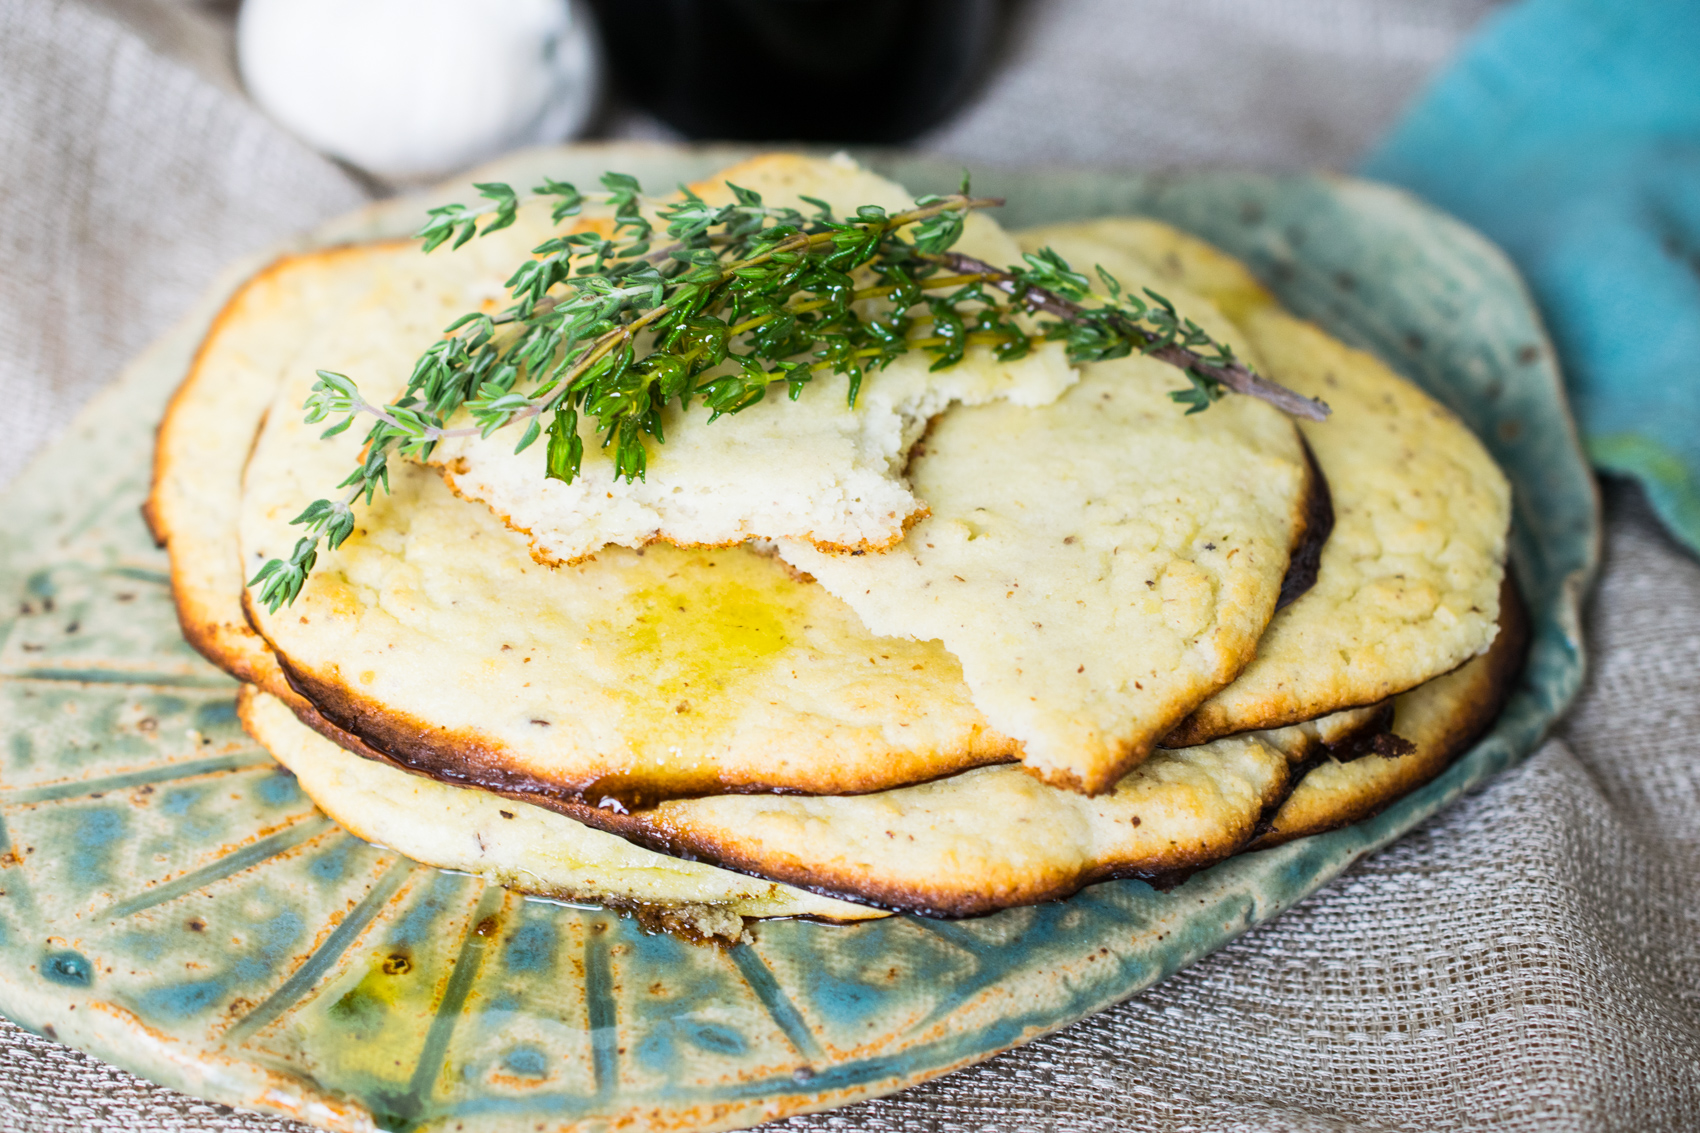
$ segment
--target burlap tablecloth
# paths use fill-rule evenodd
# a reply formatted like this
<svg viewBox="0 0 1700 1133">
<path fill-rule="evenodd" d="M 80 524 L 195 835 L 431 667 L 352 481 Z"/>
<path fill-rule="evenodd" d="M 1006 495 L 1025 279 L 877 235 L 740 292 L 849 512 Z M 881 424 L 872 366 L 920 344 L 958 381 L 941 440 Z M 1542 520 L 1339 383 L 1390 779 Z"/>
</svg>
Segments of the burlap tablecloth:
<svg viewBox="0 0 1700 1133">
<path fill-rule="evenodd" d="M 1430 1130 L 1440 1128 L 1694 1130 L 1700 1124 L 1700 566 L 1663 536 L 1632 488 L 1607 487 L 1606 568 L 1589 617 L 1593 661 L 1586 691 L 1566 725 L 1528 761 L 1278 919 L 1124 1005 L 986 1064 L 882 1101 L 779 1124 L 804 1129 L 929 1130 Z M 0 0 L 0 483 L 125 360 L 169 323 L 227 260 L 365 199 L 366 186 L 272 127 L 235 94 L 219 10 L 158 8 L 159 0 Z M 1348 166 L 1489 5 L 1488 0 L 1053 0 L 1022 5 L 1001 68 L 972 107 L 924 144 L 973 162 L 1151 165 L 1185 162 L 1277 167 Z M 0 1022 L 0 1131 L 301 1129 L 196 1102 Z M 627 136 L 665 132 L 619 113 L 608 128 Z"/>
</svg>

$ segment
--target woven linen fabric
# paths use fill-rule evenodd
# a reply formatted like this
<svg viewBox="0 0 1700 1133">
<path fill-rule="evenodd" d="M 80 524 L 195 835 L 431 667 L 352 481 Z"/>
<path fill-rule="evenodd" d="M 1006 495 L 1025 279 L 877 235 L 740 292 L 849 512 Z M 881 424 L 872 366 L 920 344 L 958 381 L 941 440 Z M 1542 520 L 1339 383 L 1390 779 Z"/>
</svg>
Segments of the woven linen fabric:
<svg viewBox="0 0 1700 1133">
<path fill-rule="evenodd" d="M 0 0 L 0 268 L 0 396 L 7 443 L 0 445 L 0 483 L 7 482 L 88 396 L 175 319 L 229 261 L 366 199 L 356 180 L 277 129 L 250 107 L 187 68 L 169 63 L 121 24 L 75 4 Z"/>
<path fill-rule="evenodd" d="M 1609 491 L 1606 571 L 1590 611 L 1592 675 L 1576 712 L 1532 758 L 1282 916 L 1127 1003 L 991 1062 L 885 1099 L 772 1127 L 950 1133 L 1112 1130 L 1687 1130 L 1700 1128 L 1700 761 L 1700 565 L 1666 539 L 1632 488 Z M 1 482 L 130 354 L 163 329 L 227 260 L 363 199 L 358 182 L 270 126 L 209 70 L 205 13 L 187 5 L 150 14 L 148 0 L 105 0 L 100 10 L 45 0 L 0 0 L 0 253 Z M 1489 5 L 1468 0 L 1212 0 L 1054 0 L 1024 5 L 1008 58 L 978 100 L 928 143 L 966 160 L 1114 165 L 1207 161 L 1289 167 L 1350 164 Z M 0 1132 L 306 1131 L 306 1127 L 186 1098 L 0 1021 Z M 1035 117 L 1034 97 L 1078 100 L 1077 118 Z M 1151 74 L 1116 70 L 1116 60 L 1150 58 Z M 1134 112 L 1148 94 L 1163 113 Z"/>
</svg>

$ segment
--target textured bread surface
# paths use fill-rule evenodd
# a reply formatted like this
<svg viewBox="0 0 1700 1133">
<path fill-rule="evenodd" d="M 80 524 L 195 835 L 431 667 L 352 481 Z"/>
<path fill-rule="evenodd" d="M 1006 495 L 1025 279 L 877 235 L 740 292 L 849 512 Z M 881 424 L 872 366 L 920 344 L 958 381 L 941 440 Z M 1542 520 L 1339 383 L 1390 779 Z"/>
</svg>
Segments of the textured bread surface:
<svg viewBox="0 0 1700 1133">
<path fill-rule="evenodd" d="M 1368 353 L 1352 349 L 1280 309 L 1240 264 L 1207 245 L 1149 221 L 1118 219 L 1032 230 L 1018 235 L 1025 249 L 1047 244 L 1088 253 L 1094 241 L 1114 248 L 1117 266 L 1142 260 L 1168 284 L 1195 287 L 1235 313 L 1264 373 L 1292 389 L 1327 401 L 1333 411 L 1327 421 L 1298 423 L 1331 489 L 1336 525 L 1322 552 L 1315 586 L 1273 618 L 1252 662 L 1233 683 L 1203 703 L 1165 742 L 1183 746 L 1254 728 L 1271 728 L 1387 698 L 1450 670 L 1489 648 L 1495 633 L 1511 506 L 1509 483 L 1479 441 L 1454 414 Z"/>
<path fill-rule="evenodd" d="M 1284 797 L 1296 756 L 1259 736 L 1236 737 L 1185 751 L 1161 751 L 1097 799 L 1046 785 L 1016 766 L 983 768 L 923 785 L 849 797 L 742 794 L 673 801 L 625 813 L 503 787 L 494 790 L 443 781 L 368 746 L 307 708 L 296 711 L 255 688 L 243 696 L 242 717 L 251 734 L 300 776 L 303 789 L 325 810 L 359 836 L 390 846 L 425 864 L 477 872 L 528 892 L 590 899 L 723 906 L 733 901 L 744 915 L 819 915 L 846 919 L 839 899 L 928 915 L 967 916 L 1066 896 L 1094 880 L 1125 876 L 1165 879 L 1221 860 L 1256 835 L 1259 819 Z M 785 882 L 818 895 L 819 907 L 801 908 L 796 891 L 752 878 Z"/>
<path fill-rule="evenodd" d="M 393 492 L 362 511 L 360 528 L 335 552 L 325 552 L 296 602 L 273 613 L 250 603 L 249 616 L 275 649 L 292 685 L 329 719 L 382 751 L 486 785 L 538 791 L 595 805 L 609 798 L 629 808 L 663 798 L 766 788 L 836 794 L 879 789 L 1014 757 L 1015 745 L 992 731 L 969 699 L 956 661 L 936 643 L 882 638 L 867 631 L 843 603 L 752 549 L 612 548 L 577 566 L 539 566 L 523 540 L 478 504 L 456 499 L 431 471 L 403 463 L 391 474 Z M 274 413 L 248 471 L 242 541 L 250 565 L 287 550 L 301 494 L 330 471 L 312 431 Z"/>
<path fill-rule="evenodd" d="M 170 404 L 157 434 L 152 488 L 144 510 L 155 536 L 170 552 L 173 595 L 187 640 L 213 661 L 244 680 L 279 683 L 275 661 L 242 612 L 244 569 L 236 546 L 242 475 L 260 423 L 264 420 L 286 375 L 301 379 L 295 399 L 277 411 L 295 419 L 315 369 L 364 368 L 362 354 L 339 348 L 349 322 L 393 351 L 404 342 L 416 353 L 462 310 L 495 308 L 506 272 L 552 229 L 546 214 L 526 208 L 514 226 L 457 250 L 421 255 L 416 241 L 394 241 L 332 248 L 279 258 L 242 285 L 216 318 Z M 347 469 L 327 483 L 312 485 L 300 503 L 328 494 Z"/>
<path fill-rule="evenodd" d="M 1255 727 L 1271 727 L 1396 695 L 1485 652 L 1494 640 L 1510 516 L 1510 485 L 1480 443 L 1455 415 L 1366 353 L 1347 348 L 1315 327 L 1269 309 L 1249 314 L 1245 320 L 1272 377 L 1308 395 L 1325 397 L 1335 412 L 1329 421 L 1302 427 L 1334 491 L 1335 528 L 1323 550 L 1315 586 L 1272 619 L 1253 663 L 1228 687 L 1200 706 L 1175 739 L 1184 743 Z"/>
<path fill-rule="evenodd" d="M 1117 877 L 1163 878 L 1209 865 L 1230 855 L 1253 837 L 1261 816 L 1287 792 L 1289 761 L 1276 747 L 1248 735 L 1185 750 L 1160 750 L 1096 798 L 1047 785 L 1017 766 L 986 767 L 915 787 L 849 797 L 723 796 L 672 802 L 636 816 L 647 835 L 711 861 L 825 893 L 925 915 L 970 916 L 1067 896 L 1093 881 Z"/>
<path fill-rule="evenodd" d="M 975 703 L 998 730 L 1023 742 L 1025 764 L 1052 783 L 1093 792 L 1109 789 L 1196 705 L 1234 678 L 1252 656 L 1273 611 L 1296 532 L 1302 528 L 1310 476 L 1292 423 L 1266 403 L 1230 397 L 1203 414 L 1183 415 L 1168 395 L 1186 381 L 1172 366 L 1138 356 L 1087 365 L 1082 381 L 1052 405 L 1029 409 L 1005 405 L 957 408 L 939 419 L 910 464 L 911 479 L 931 513 L 884 555 L 827 555 L 805 545 L 783 544 L 780 553 L 840 597 L 876 632 L 940 640 L 960 661 Z"/>
<path fill-rule="evenodd" d="M 499 277 L 515 250 L 467 260 L 482 240 L 448 256 L 425 257 L 406 244 L 341 249 L 284 259 L 253 280 L 232 301 L 202 349 L 161 430 L 151 514 L 172 555 L 175 597 L 186 635 L 218 664 L 294 703 L 310 688 L 339 720 L 372 739 L 496 781 L 536 779 L 573 792 L 628 799 L 776 784 L 796 790 L 869 790 L 1016 756 L 1016 744 L 992 732 L 969 700 L 954 659 L 935 644 L 884 640 L 867 633 L 842 605 L 756 552 L 610 551 L 601 561 L 556 571 L 532 563 L 525 541 L 476 504 L 455 499 L 427 470 L 398 459 L 390 477 L 396 496 L 379 495 L 351 541 L 322 558 L 306 596 L 277 615 L 257 615 L 304 651 L 286 675 L 243 611 L 243 580 L 271 553 L 286 553 L 300 532 L 286 521 L 344 475 L 358 445 L 356 429 L 323 443 L 298 410 L 317 365 L 348 365 L 403 334 L 416 343 Z M 289 434 L 302 456 L 279 458 L 291 482 L 271 484 L 272 540 L 245 562 L 236 542 L 242 475 L 262 420 Z M 374 695 L 400 663 L 419 685 L 393 701 Z M 493 689 L 509 688 L 508 739 L 485 710 Z M 561 589 L 585 579 L 575 615 L 562 614 Z M 605 627 L 599 651 L 586 658 L 580 644 L 591 624 Z M 364 570 L 354 588 L 337 565 L 344 554 Z M 434 612 L 450 619 L 439 637 L 421 625 Z M 364 620 L 346 614 L 366 599 L 378 604 Z M 436 590 L 412 592 L 427 574 Z M 563 719 L 564 705 L 588 715 Z"/>
<path fill-rule="evenodd" d="M 574 567 L 539 566 L 526 536 L 482 504 L 457 499 L 433 471 L 396 461 L 393 498 L 380 496 L 343 549 L 325 555 L 301 600 L 275 616 L 242 606 L 242 577 L 297 536 L 286 520 L 344 473 L 358 444 L 347 435 L 322 443 L 298 418 L 312 368 L 399 355 L 391 336 L 423 334 L 490 291 L 512 249 L 474 261 L 431 261 L 406 244 L 338 250 L 284 260 L 249 283 L 214 329 L 163 426 L 149 519 L 172 550 L 175 590 L 187 633 L 209 656 L 267 691 L 272 733 L 326 737 L 385 774 L 396 799 L 433 778 L 474 815 L 515 798 L 654 851 L 712 861 L 770 882 L 900 909 L 961 915 L 1061 896 L 1102 877 L 1183 875 L 1247 845 L 1353 820 L 1436 773 L 1490 715 L 1510 675 L 1500 650 L 1461 670 L 1494 678 L 1417 690 L 1398 701 L 1414 754 L 1331 759 L 1385 724 L 1387 709 L 1369 697 L 1343 712 L 1184 750 L 1156 749 L 1144 765 L 1112 774 L 1096 799 L 1043 784 L 1022 768 L 984 766 L 1021 757 L 1022 743 L 986 719 L 955 655 L 919 621 L 893 613 L 890 637 L 812 580 L 752 547 L 609 549 Z M 841 556 L 787 543 L 791 559 L 846 571 L 896 563 L 930 530 L 951 532 L 960 564 L 982 569 L 1009 530 L 1037 532 L 1031 551 L 1012 550 L 1006 588 L 993 571 L 976 578 L 984 600 L 959 604 L 959 628 L 1006 627 L 1012 655 L 1045 630 L 1044 611 L 1092 600 L 1073 591 L 1115 579 L 1129 547 L 1168 544 L 1170 570 L 1104 587 L 1099 617 L 1057 623 L 1078 658 L 1071 671 L 1116 657 L 1120 599 L 1169 630 L 1208 609 L 1219 667 L 1198 663 L 1191 679 L 1220 688 L 1251 656 L 1281 580 L 1281 567 L 1237 574 L 1236 543 L 1209 537 L 1214 497 L 1256 495 L 1273 515 L 1254 551 L 1284 562 L 1305 501 L 1303 458 L 1292 425 L 1256 403 L 1231 397 L 1199 417 L 1183 418 L 1165 396 L 1185 379 L 1146 359 L 1100 364 L 1049 407 L 962 406 L 941 415 L 907 469 L 915 492 L 933 508 L 891 553 Z M 1234 456 L 1203 461 L 1210 500 L 1168 513 L 1165 461 L 1127 459 L 1141 434 L 1217 446 L 1199 426 L 1239 436 Z M 1233 301 L 1247 318 L 1272 314 L 1222 261 L 1166 237 L 1190 284 Z M 1222 338 L 1238 333 L 1157 266 L 1108 241 L 1097 247 L 1128 281 L 1158 280 Z M 420 860 L 466 869 L 466 842 L 420 843 Z M 1100 509 L 1122 503 L 1111 523 L 1056 524 L 1072 508 Z M 371 769 L 325 756 L 346 771 L 337 799 Z M 1033 430 L 1067 432 L 1069 445 L 1033 444 Z M 1097 571 L 1070 573 L 1067 556 L 1089 552 Z M 392 325 L 397 292 L 409 296 L 403 327 Z M 1239 481 L 1223 473 L 1224 460 L 1244 460 Z M 377 820 L 340 801 L 355 825 Z M 1126 705 L 1101 717 L 1126 728 Z M 1139 740 L 1147 749 L 1178 715 Z M 283 664 L 248 619 L 279 644 Z M 1264 340 L 1233 339 L 1250 356 Z M 1042 454 L 1017 467 L 1012 452 Z"/>
</svg>

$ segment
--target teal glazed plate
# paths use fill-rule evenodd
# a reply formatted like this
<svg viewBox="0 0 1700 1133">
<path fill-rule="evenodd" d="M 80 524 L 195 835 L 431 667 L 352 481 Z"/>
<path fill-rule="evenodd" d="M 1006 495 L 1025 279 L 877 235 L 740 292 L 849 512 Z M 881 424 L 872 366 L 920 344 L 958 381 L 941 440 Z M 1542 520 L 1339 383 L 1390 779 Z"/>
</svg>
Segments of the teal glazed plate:
<svg viewBox="0 0 1700 1133">
<path fill-rule="evenodd" d="M 1584 667 L 1577 606 L 1597 562 L 1598 507 L 1548 342 L 1522 283 L 1503 256 L 1473 232 L 1398 191 L 1346 178 L 1204 173 L 1168 175 L 984 172 L 975 189 L 1010 198 L 1003 218 L 1011 227 L 1114 213 L 1154 214 L 1245 259 L 1292 310 L 1377 353 L 1462 414 L 1515 482 L 1514 569 L 1534 619 L 1533 647 L 1521 682 L 1493 731 L 1437 780 L 1360 825 L 1226 861 L 1164 894 L 1137 880 L 1098 884 L 1065 901 L 954 923 L 903 916 L 852 927 L 764 921 L 737 947 L 694 946 L 609 913 L 524 898 L 471 877 L 419 866 L 340 831 L 241 730 L 234 711 L 235 685 L 181 640 L 167 584 L 167 564 L 137 514 L 148 486 L 154 424 L 221 302 L 258 261 L 236 268 L 185 322 L 136 361 L 14 485 L 0 508 L 0 1009 L 26 1027 L 185 1092 L 343 1130 L 726 1129 L 896 1091 L 1053 1031 L 1140 991 L 1285 909 L 1529 752 L 1575 695 Z M 612 166 L 659 188 L 718 169 L 740 151 L 618 147 L 527 151 L 477 174 L 528 183 L 543 171 L 584 184 Z M 464 186 L 377 206 L 320 230 L 297 247 L 404 233 L 417 226 L 425 204 L 471 194 Z M 955 187 L 957 166 L 875 153 L 867 161 L 921 192 Z"/>
</svg>

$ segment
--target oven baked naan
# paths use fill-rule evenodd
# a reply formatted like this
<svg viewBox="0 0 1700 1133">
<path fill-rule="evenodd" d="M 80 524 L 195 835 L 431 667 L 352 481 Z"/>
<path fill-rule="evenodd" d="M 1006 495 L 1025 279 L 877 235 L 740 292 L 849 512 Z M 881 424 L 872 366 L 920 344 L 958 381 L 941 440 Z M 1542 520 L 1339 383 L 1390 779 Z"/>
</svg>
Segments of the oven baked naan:
<svg viewBox="0 0 1700 1133">
<path fill-rule="evenodd" d="M 1436 774 L 1493 716 L 1520 659 L 1520 633 L 1494 633 L 1504 541 L 1503 481 L 1487 459 L 1484 486 L 1446 483 L 1476 503 L 1435 520 L 1449 532 L 1439 552 L 1398 488 L 1355 491 L 1348 478 L 1389 443 L 1355 444 L 1353 436 L 1392 404 L 1396 442 L 1439 442 L 1458 475 L 1477 473 L 1463 427 L 1379 366 L 1282 314 L 1236 262 L 1155 222 L 1101 222 L 1077 249 L 1136 285 L 1151 282 L 1274 377 L 1334 403 L 1337 421 L 1362 419 L 1329 449 L 1324 424 L 1305 427 L 1334 491 L 1337 522 L 1313 590 L 1350 615 L 1354 594 L 1395 566 L 1474 602 L 1473 622 L 1451 636 L 1404 614 L 1417 657 L 1390 679 L 1399 658 L 1371 654 L 1344 678 L 1277 635 L 1330 625 L 1307 595 L 1268 621 L 1305 501 L 1305 465 L 1293 426 L 1262 404 L 1234 397 L 1188 419 L 1165 396 L 1184 379 L 1147 358 L 1111 362 L 998 403 L 958 406 L 939 416 L 900 484 L 930 509 L 887 554 L 826 554 L 832 540 L 785 542 L 784 553 L 826 585 L 751 547 L 608 547 L 576 567 L 539 565 L 531 538 L 482 503 L 456 498 L 435 471 L 395 461 L 392 497 L 379 497 L 343 549 L 325 553 L 300 600 L 274 615 L 244 606 L 242 579 L 299 534 L 287 521 L 346 472 L 359 430 L 321 444 L 298 412 L 315 367 L 392 377 L 459 311 L 501 303 L 500 278 L 547 225 L 528 212 L 513 231 L 426 258 L 404 242 L 284 258 L 243 287 L 216 324 L 162 426 L 149 519 L 172 553 L 174 590 L 187 637 L 222 666 L 266 691 L 244 694 L 244 721 L 349 828 L 431 863 L 472 870 L 536 893 L 704 910 L 699 916 L 865 914 L 837 899 L 960 916 L 1063 895 L 1104 876 L 1174 877 L 1240 850 L 1354 821 Z M 1151 745 L 1197 703 L 1243 706 L 1195 715 L 1170 738 L 1245 733 L 1176 751 Z M 1282 665 L 1300 692 L 1233 698 L 1247 678 Z M 1386 697 L 1425 679 L 1393 702 L 1391 729 L 1411 745 L 1359 751 L 1387 722 Z M 1010 761 L 1023 757 L 1055 781 L 1099 796 L 1047 785 Z M 975 598 L 930 600 L 946 576 Z M 917 425 L 896 411 L 899 453 Z M 1189 286 L 1243 322 L 1244 335 Z"/>
</svg>

